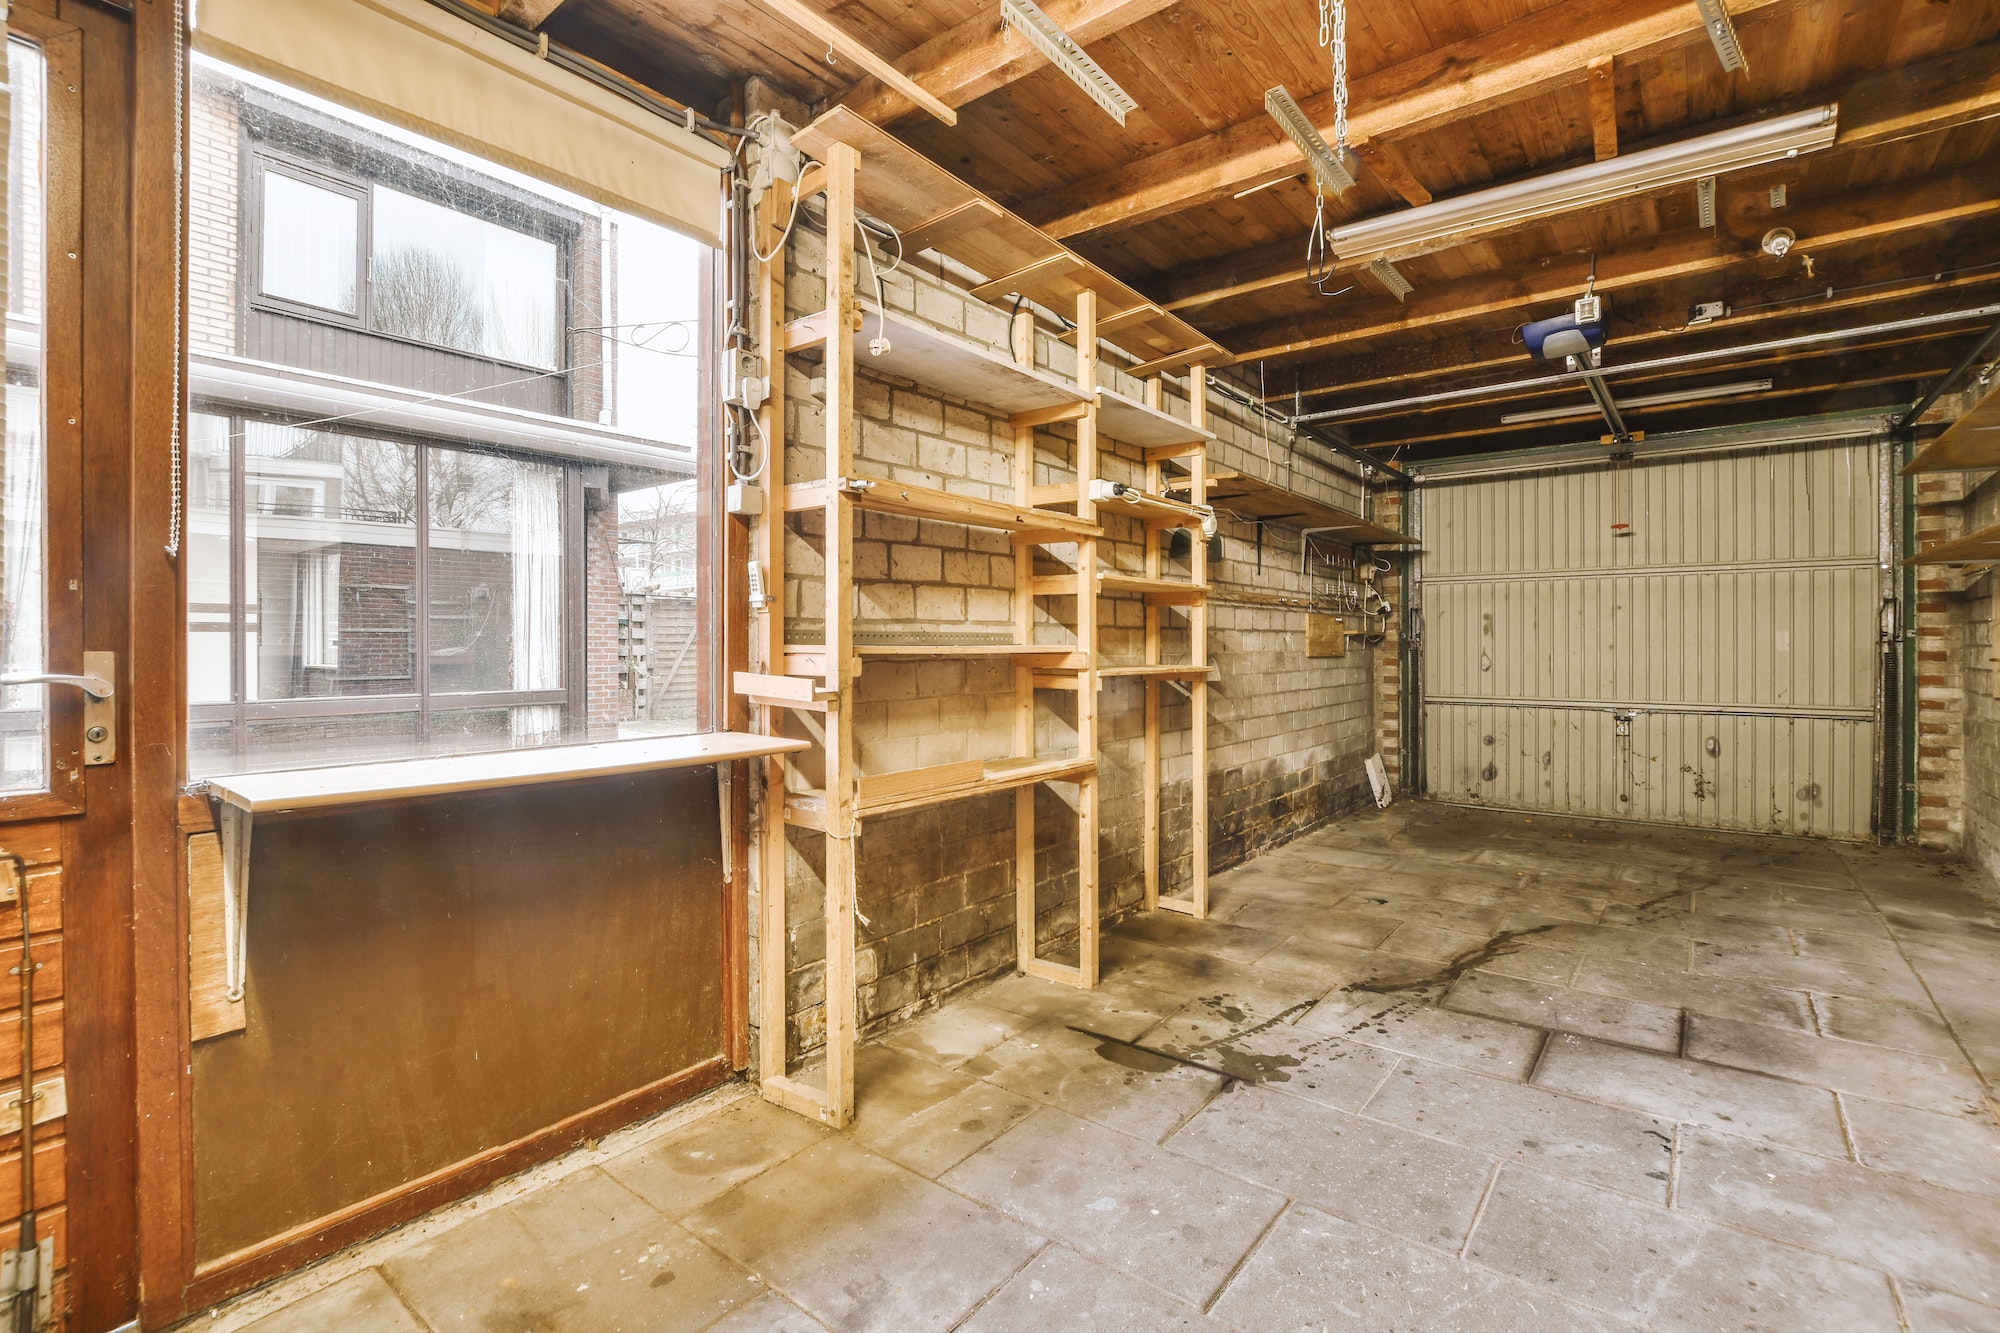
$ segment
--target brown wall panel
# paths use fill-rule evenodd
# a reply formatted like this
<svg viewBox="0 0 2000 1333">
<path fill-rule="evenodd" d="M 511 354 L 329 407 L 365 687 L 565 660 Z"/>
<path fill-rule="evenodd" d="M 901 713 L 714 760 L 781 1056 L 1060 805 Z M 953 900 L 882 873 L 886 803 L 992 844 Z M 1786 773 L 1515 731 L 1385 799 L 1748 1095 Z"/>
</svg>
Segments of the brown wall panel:
<svg viewBox="0 0 2000 1333">
<path fill-rule="evenodd" d="M 715 776 L 708 768 L 440 800 L 258 825 L 253 839 L 247 1031 L 200 1043 L 194 1051 L 195 1219 L 197 1262 L 218 1258 L 541 1129 L 721 1054 L 723 901 Z"/>
</svg>

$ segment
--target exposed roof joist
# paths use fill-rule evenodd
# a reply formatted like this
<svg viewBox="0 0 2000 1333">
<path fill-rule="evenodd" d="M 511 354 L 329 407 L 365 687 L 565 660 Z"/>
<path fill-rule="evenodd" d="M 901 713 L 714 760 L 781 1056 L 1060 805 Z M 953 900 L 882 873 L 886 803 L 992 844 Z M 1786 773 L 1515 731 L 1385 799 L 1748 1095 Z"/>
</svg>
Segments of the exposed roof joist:
<svg viewBox="0 0 2000 1333">
<path fill-rule="evenodd" d="M 951 107 L 962 106 L 1048 66 L 1049 62 L 1025 41 L 1009 35 L 991 12 L 982 12 L 929 40 L 894 62 L 900 72 Z M 1081 46 L 1086 46 L 1168 7 L 1173 0 L 1052 0 L 1043 11 Z M 885 125 L 917 108 L 912 101 L 872 76 L 862 80 L 830 100 L 832 104 L 844 106 L 878 125 Z"/>
<path fill-rule="evenodd" d="M 1456 323 L 1573 299 L 1581 290 L 1590 265 L 1587 255 L 1549 258 L 1525 274 L 1491 273 L 1422 289 L 1399 307 L 1369 310 L 1322 326 L 1307 336 L 1296 336 L 1296 321 L 1223 333 L 1223 340 L 1235 347 L 1237 361 L 1285 357 L 1368 338 L 1418 330 L 1435 331 Z M 1917 229 L 1945 227 L 2000 213 L 2000 203 L 1985 172 L 1969 172 L 1913 183 L 1889 192 L 1872 186 L 1827 203 L 1794 210 L 1786 221 L 1804 239 L 1801 246 L 1816 253 Z M 1732 237 L 1693 233 L 1674 237 L 1646 236 L 1631 248 L 1597 255 L 1597 291 L 1614 292 L 1702 273 L 1714 273 L 1754 257 Z"/>
<path fill-rule="evenodd" d="M 1839 94 L 1840 129 L 1832 151 L 1868 148 L 2000 115 L 2000 42 L 1994 42 L 1917 65 L 1861 80 Z M 1186 310 L 1304 279 L 1297 242 L 1288 241 L 1250 250 L 1176 276 L 1162 296 L 1167 309 Z M 1360 269 L 1359 263 L 1337 263 L 1337 269 Z"/>
<path fill-rule="evenodd" d="M 1606 55 L 1634 59 L 1708 40 L 1695 7 L 1670 0 L 1566 0 L 1515 21 L 1354 80 L 1350 100 L 1350 143 L 1417 133 L 1557 89 L 1584 83 L 1590 62 Z M 1134 224 L 1204 204 L 1300 171 L 1298 153 L 1266 116 L 1259 115 L 1023 205 L 1019 211 L 1058 238 Z M 1317 125 L 1330 125 L 1334 114 L 1331 92 L 1303 100 L 1302 109 Z M 1738 18 L 1796 0 L 1737 0 L 1734 11 Z"/>
</svg>

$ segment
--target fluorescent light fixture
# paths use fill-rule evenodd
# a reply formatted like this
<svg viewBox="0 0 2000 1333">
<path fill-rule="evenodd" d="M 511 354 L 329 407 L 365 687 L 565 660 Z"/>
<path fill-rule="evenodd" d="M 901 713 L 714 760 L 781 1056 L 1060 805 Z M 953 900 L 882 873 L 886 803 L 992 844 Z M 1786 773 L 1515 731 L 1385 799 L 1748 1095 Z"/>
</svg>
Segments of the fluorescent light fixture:
<svg viewBox="0 0 2000 1333">
<path fill-rule="evenodd" d="M 1283 84 L 1266 91 L 1265 109 L 1302 154 L 1323 186 L 1338 195 L 1356 185 L 1356 178 L 1307 117 Z"/>
<path fill-rule="evenodd" d="M 1696 0 L 1697 7 L 1724 71 L 1730 72 L 1747 69 L 1746 63 L 1725 0 Z"/>
<path fill-rule="evenodd" d="M 1787 158 L 1828 146 L 1836 137 L 1838 106 L 1829 104 L 1806 111 L 1770 118 L 1676 143 L 1600 161 L 1336 227 L 1330 237 L 1335 255 L 1348 262 L 1409 257 L 1447 249 L 1473 238 L 1524 223 Z"/>
<path fill-rule="evenodd" d="M 1003 22 L 1011 29 L 1020 32 L 1032 45 L 1123 127 L 1129 112 L 1137 109 L 1137 103 L 1058 25 L 1032 0 L 1001 0 Z"/>
<path fill-rule="evenodd" d="M 1414 289 L 1412 284 L 1386 259 L 1378 258 L 1370 261 L 1367 267 L 1368 272 L 1380 282 L 1399 302 L 1403 302 Z"/>
<path fill-rule="evenodd" d="M 1618 408 L 1627 410 L 1710 399 L 1764 391 L 1772 387 L 1772 380 L 1763 379 L 1616 400 Z M 1599 410 L 1595 404 L 1543 409 L 1503 415 L 1500 424 L 1513 425 L 1595 416 Z"/>
<path fill-rule="evenodd" d="M 1706 176 L 1699 179 L 1696 184 L 1696 195 L 1699 227 L 1704 230 L 1712 230 L 1717 224 L 1716 199 L 1716 180 L 1714 176 Z"/>
</svg>

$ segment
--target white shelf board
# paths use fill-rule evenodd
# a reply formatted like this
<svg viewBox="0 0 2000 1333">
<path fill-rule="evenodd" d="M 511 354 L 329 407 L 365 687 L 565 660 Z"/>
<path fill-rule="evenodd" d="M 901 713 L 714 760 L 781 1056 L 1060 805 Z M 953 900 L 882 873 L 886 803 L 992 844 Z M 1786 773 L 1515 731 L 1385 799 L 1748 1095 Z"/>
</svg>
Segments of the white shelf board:
<svg viewBox="0 0 2000 1333">
<path fill-rule="evenodd" d="M 1109 389 L 1100 389 L 1098 393 L 1098 421 L 1101 434 L 1125 443 L 1149 448 L 1213 443 L 1215 434 L 1161 410 L 1155 409 Z"/>
<path fill-rule="evenodd" d="M 720 763 L 806 749 L 809 742 L 780 737 L 724 732 L 672 737 L 656 737 L 431 758 L 214 777 L 207 780 L 207 790 L 226 803 L 249 813 L 287 812 L 450 793 L 469 792 Z"/>
</svg>

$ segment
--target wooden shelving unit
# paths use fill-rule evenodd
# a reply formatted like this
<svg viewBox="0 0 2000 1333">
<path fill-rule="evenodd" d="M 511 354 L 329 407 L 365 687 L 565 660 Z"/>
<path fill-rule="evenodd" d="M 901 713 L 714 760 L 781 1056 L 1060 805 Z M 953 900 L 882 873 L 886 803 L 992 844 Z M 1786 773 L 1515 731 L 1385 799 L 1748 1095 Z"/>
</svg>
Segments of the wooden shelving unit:
<svg viewBox="0 0 2000 1333">
<path fill-rule="evenodd" d="M 1193 365 L 1195 420 L 1183 422 L 1160 409 L 1157 378 L 1143 403 L 1098 387 L 1099 331 L 1115 319 L 1119 344 L 1158 369 L 1189 364 L 1215 352 L 1193 329 L 852 113 L 838 107 L 793 137 L 817 162 L 799 188 L 826 193 L 826 308 L 786 322 L 784 258 L 760 271 L 761 344 L 771 355 L 771 396 L 762 409 L 772 495 L 754 524 L 751 558 L 763 565 L 770 601 L 756 613 L 759 671 L 738 673 L 734 686 L 756 707 L 758 731 L 778 737 L 788 714 L 802 714 L 818 742 L 810 768 L 778 755 L 765 764 L 767 801 L 778 793 L 783 817 L 765 817 L 758 846 L 761 892 L 760 1061 L 767 1098 L 838 1127 L 854 1113 L 856 840 L 863 820 L 996 792 L 1015 792 L 1017 935 L 1021 971 L 1088 989 L 1098 982 L 1098 609 L 1101 593 L 1147 596 L 1149 663 L 1113 675 L 1144 674 L 1153 722 L 1161 680 L 1184 680 L 1196 696 L 1196 737 L 1202 732 L 1208 666 L 1199 646 L 1192 667 L 1158 662 L 1158 604 L 1184 604 L 1198 627 L 1204 627 L 1202 555 L 1191 583 L 1159 578 L 1159 522 L 1148 521 L 1146 576 L 1099 571 L 1099 515 L 1091 496 L 1101 430 L 1166 457 L 1192 460 L 1192 503 L 1202 503 L 1203 369 Z M 857 510 L 1010 532 L 1015 548 L 1014 641 L 856 643 L 852 551 Z M 1012 755 L 881 775 L 860 773 L 850 708 L 856 681 L 870 662 L 952 659 L 1011 661 L 1016 685 Z M 1013 426 L 1012 501 L 967 496 L 862 474 L 855 463 L 855 370 L 859 364 L 986 408 Z M 963 336 L 857 302 L 854 221 L 858 207 L 903 232 L 905 254 L 934 247 L 978 272 L 1002 274 L 972 295 L 1017 295 L 1073 316 L 1078 369 L 1073 383 L 1036 367 L 1034 313 L 1016 309 L 1011 358 Z M 826 1050 L 823 1085 L 793 1075 L 787 1051 L 787 828 L 824 834 Z M 1078 910 L 1077 962 L 1067 965 L 1038 956 L 1034 788 L 1050 781 L 1076 785 Z M 824 475 L 782 487 L 785 416 L 783 355 L 809 352 L 824 356 Z M 785 516 L 809 510 L 824 515 L 823 642 L 788 644 L 783 610 Z M 1077 745 L 1072 754 L 1036 754 L 1038 693 L 1072 693 Z M 1074 423 L 1074 485 L 1038 488 L 1039 427 Z M 1036 642 L 1036 598 L 1076 598 L 1074 643 Z M 1148 731 L 1149 904 L 1157 897 L 1158 726 Z M 756 248 L 776 250 L 792 200 L 781 184 L 767 194 Z M 1198 837 L 1196 902 L 1205 910 L 1205 838 Z M 1071 565 L 1061 577 L 1037 574 L 1037 553 Z M 1160 497 L 1160 461 L 1148 461 L 1149 493 Z M 891 348 L 875 357 L 868 346 L 885 328 Z M 1195 782 L 1198 825 L 1205 822 L 1205 790 Z"/>
</svg>

